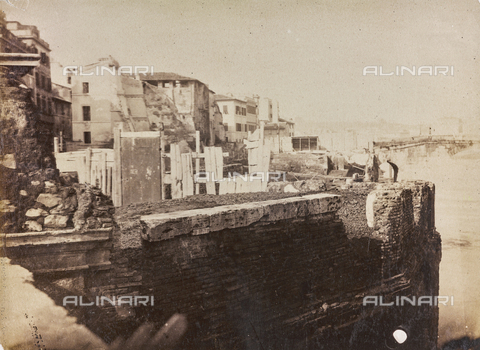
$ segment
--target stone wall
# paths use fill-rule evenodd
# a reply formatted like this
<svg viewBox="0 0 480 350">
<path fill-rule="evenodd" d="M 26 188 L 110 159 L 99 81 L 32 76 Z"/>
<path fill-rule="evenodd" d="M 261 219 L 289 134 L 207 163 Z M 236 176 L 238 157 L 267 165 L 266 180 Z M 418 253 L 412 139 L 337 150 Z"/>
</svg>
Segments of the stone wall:
<svg viewBox="0 0 480 350">
<path fill-rule="evenodd" d="M 438 296 L 439 288 L 439 265 L 441 257 L 441 242 L 439 234 L 435 231 L 434 210 L 435 188 L 432 183 L 418 181 L 412 182 L 381 185 L 368 196 L 374 199 L 367 204 L 367 212 L 374 212 L 374 217 L 371 223 L 375 232 L 371 233 L 382 240 L 381 250 L 385 259 L 382 265 L 382 283 L 397 281 L 403 286 L 397 293 L 393 293 L 384 298 L 385 303 L 395 301 L 395 296 L 422 296 L 433 297 Z M 410 342 L 406 348 L 411 349 L 435 349 L 438 331 L 438 307 L 425 305 L 417 306 L 406 305 L 390 307 L 392 311 L 389 316 L 390 321 L 400 327 L 408 330 Z"/>
<path fill-rule="evenodd" d="M 153 295 L 156 301 L 152 311 L 144 307 L 129 311 L 136 319 L 163 323 L 175 312 L 187 314 L 189 329 L 181 348 L 190 349 L 383 349 L 397 327 L 408 329 L 407 349 L 433 349 L 436 341 L 438 308 L 428 306 L 363 306 L 364 296 L 382 296 L 385 302 L 395 300 L 396 296 L 434 296 L 438 294 L 438 271 L 440 243 L 435 233 L 432 213 L 434 193 L 433 184 L 410 183 L 378 188 L 373 204 L 375 227 L 355 235 L 347 235 L 344 224 L 336 214 L 341 205 L 340 197 L 326 194 L 313 195 L 262 202 L 145 216 L 141 218 L 144 228 L 142 248 L 126 250 L 112 254 L 113 264 L 121 266 L 115 275 L 123 285 L 122 292 L 130 287 L 143 295 Z M 115 287 L 107 292 L 115 293 Z"/>
<path fill-rule="evenodd" d="M 17 181 L 10 199 L 1 199 L 0 204 L 0 227 L 2 233 L 37 232 L 52 230 L 62 230 L 70 228 L 74 228 L 78 231 L 86 229 L 109 228 L 113 227 L 114 206 L 110 198 L 101 193 L 100 189 L 90 185 L 75 183 L 76 179 L 66 174 L 59 175 L 55 169 L 43 169 L 34 172 L 17 174 L 13 171 Z"/>
</svg>

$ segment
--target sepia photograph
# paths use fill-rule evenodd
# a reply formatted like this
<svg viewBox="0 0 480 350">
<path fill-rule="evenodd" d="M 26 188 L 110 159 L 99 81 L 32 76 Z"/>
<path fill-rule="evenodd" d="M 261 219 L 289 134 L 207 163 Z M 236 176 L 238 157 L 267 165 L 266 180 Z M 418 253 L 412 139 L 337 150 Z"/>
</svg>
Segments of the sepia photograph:
<svg viewBox="0 0 480 350">
<path fill-rule="evenodd" d="M 480 192 L 480 0 L 469 0 L 0 0 L 0 350 L 480 350 Z"/>
</svg>

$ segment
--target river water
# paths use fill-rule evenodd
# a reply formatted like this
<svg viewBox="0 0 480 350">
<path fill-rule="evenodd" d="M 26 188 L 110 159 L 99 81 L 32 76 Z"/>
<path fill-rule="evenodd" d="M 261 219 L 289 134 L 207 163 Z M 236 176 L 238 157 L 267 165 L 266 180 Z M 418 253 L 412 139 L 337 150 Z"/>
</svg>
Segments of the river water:
<svg viewBox="0 0 480 350">
<path fill-rule="evenodd" d="M 442 258 L 440 266 L 440 278 L 439 295 L 454 297 L 453 305 L 439 306 L 440 317 L 439 322 L 439 346 L 452 339 L 458 339 L 466 336 L 472 338 L 480 338 L 480 164 L 480 148 L 471 148 L 451 156 L 433 157 L 427 158 L 400 169 L 399 179 L 420 179 L 432 181 L 436 186 L 436 194 L 435 211 L 436 227 L 442 238 Z"/>
</svg>

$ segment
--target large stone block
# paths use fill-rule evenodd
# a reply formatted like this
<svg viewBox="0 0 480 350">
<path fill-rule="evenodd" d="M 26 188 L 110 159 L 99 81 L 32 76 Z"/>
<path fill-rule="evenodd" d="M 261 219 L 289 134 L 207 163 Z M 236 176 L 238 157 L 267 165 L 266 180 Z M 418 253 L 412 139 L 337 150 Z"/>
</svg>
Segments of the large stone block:
<svg viewBox="0 0 480 350">
<path fill-rule="evenodd" d="M 36 218 L 48 216 L 49 214 L 48 212 L 42 209 L 32 208 L 33 209 L 29 209 L 26 213 L 25 216 L 30 219 L 36 219 Z"/>
<path fill-rule="evenodd" d="M 46 217 L 45 216 L 44 225 L 45 227 L 52 228 L 63 228 L 67 227 L 68 217 L 69 216 L 57 215 L 50 215 Z"/>
<path fill-rule="evenodd" d="M 198 235 L 228 229 L 247 227 L 257 223 L 273 223 L 283 220 L 289 220 L 295 218 L 305 218 L 311 215 L 316 215 L 331 212 L 336 212 L 341 206 L 340 196 L 328 194 L 316 194 L 302 197 L 295 197 L 266 201 L 223 206 L 218 207 L 158 214 L 143 216 L 139 219 L 144 227 L 142 238 L 149 241 L 157 241 L 169 239 L 181 235 Z"/>
<path fill-rule="evenodd" d="M 42 204 L 46 207 L 48 208 L 52 208 L 60 204 L 62 200 L 63 199 L 59 196 L 55 194 L 45 193 L 43 193 L 38 196 L 37 201 L 38 202 Z"/>
<path fill-rule="evenodd" d="M 27 221 L 26 221 L 24 225 L 24 229 L 27 231 L 34 232 L 38 232 L 42 231 L 42 225 L 35 221 L 29 220 Z"/>
</svg>

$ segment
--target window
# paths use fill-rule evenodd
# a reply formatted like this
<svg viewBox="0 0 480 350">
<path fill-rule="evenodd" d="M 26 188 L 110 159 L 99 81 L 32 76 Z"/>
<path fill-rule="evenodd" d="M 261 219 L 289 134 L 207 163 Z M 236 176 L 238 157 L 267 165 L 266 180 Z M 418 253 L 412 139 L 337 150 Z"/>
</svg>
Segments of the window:
<svg viewBox="0 0 480 350">
<path fill-rule="evenodd" d="M 242 130 L 242 124 L 238 123 L 236 123 L 236 130 L 237 132 L 241 132 Z"/>
<path fill-rule="evenodd" d="M 256 114 L 256 107 L 254 106 L 247 106 L 247 113 L 252 114 Z"/>
<path fill-rule="evenodd" d="M 248 127 L 249 131 L 254 132 L 256 129 L 255 125 L 249 125 Z"/>
<path fill-rule="evenodd" d="M 71 84 L 71 77 L 69 77 L 71 76 L 67 77 L 67 83 L 70 84 Z"/>
<path fill-rule="evenodd" d="M 38 72 L 36 72 L 35 75 L 36 87 L 40 87 L 40 77 Z"/>
<path fill-rule="evenodd" d="M 84 143 L 86 144 L 90 144 L 91 142 L 91 132 L 84 132 Z"/>
<path fill-rule="evenodd" d="M 42 75 L 41 78 L 41 84 L 40 84 L 42 89 L 46 89 L 46 80 L 45 76 Z"/>
<path fill-rule="evenodd" d="M 236 114 L 241 115 L 241 107 L 237 106 L 236 107 Z"/>
<path fill-rule="evenodd" d="M 242 108 L 242 115 L 246 116 L 246 108 Z"/>
<path fill-rule="evenodd" d="M 90 106 L 83 106 L 83 121 L 91 121 Z"/>
<path fill-rule="evenodd" d="M 88 94 L 89 92 L 89 83 L 87 82 L 83 82 L 83 92 L 84 94 Z"/>
<path fill-rule="evenodd" d="M 223 107 L 223 112 L 224 114 L 228 114 L 228 107 L 229 106 L 225 105 Z"/>
<path fill-rule="evenodd" d="M 224 124 L 224 128 L 227 133 L 228 131 L 228 124 Z"/>
</svg>

